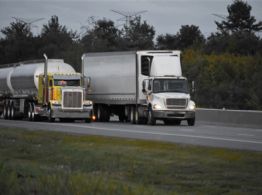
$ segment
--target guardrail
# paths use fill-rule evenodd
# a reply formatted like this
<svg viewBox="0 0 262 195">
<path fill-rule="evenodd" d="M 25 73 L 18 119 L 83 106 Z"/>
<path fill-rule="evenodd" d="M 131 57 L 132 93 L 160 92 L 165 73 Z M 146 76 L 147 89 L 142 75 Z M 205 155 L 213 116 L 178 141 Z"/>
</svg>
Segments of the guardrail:
<svg viewBox="0 0 262 195">
<path fill-rule="evenodd" d="M 202 121 L 209 122 L 229 124 L 241 126 L 252 126 L 262 128 L 262 111 L 241 110 L 237 110 L 217 109 L 212 109 L 198 108 L 196 111 L 196 117 L 198 121 Z"/>
</svg>

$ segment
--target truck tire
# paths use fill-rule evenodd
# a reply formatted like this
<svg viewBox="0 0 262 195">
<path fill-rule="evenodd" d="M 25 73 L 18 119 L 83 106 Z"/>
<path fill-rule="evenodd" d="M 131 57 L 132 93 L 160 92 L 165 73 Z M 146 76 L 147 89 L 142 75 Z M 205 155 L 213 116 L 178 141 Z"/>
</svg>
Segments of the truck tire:
<svg viewBox="0 0 262 195">
<path fill-rule="evenodd" d="M 101 121 L 101 108 L 99 104 L 96 109 L 96 117 L 97 121 Z"/>
<path fill-rule="evenodd" d="M 110 112 L 108 107 L 106 106 L 104 106 L 102 110 L 103 111 L 102 114 L 102 118 L 103 122 L 109 122 L 110 118 Z"/>
<path fill-rule="evenodd" d="M 135 123 L 138 124 L 146 124 L 147 120 L 146 122 L 146 118 L 142 117 L 140 117 L 139 113 L 138 108 L 135 108 Z"/>
<path fill-rule="evenodd" d="M 11 113 L 11 108 L 10 101 L 7 106 L 7 119 L 10 119 Z"/>
<path fill-rule="evenodd" d="M 151 107 L 149 107 L 148 112 L 148 122 L 147 120 L 148 125 L 155 125 L 156 123 L 156 119 L 154 117 L 153 112 Z"/>
<path fill-rule="evenodd" d="M 8 108 L 6 103 L 4 104 L 3 115 L 4 119 L 5 119 L 9 118 L 7 116 L 7 110 Z"/>
<path fill-rule="evenodd" d="M 121 114 L 118 115 L 119 120 L 120 122 L 124 122 L 125 120 L 125 115 L 121 113 Z"/>
<path fill-rule="evenodd" d="M 195 124 L 195 118 L 190 118 L 192 119 L 187 119 L 188 126 L 194 126 Z"/>
<path fill-rule="evenodd" d="M 136 107 L 132 106 L 130 108 L 130 123 L 135 124 L 136 120 L 135 122 L 135 108 Z"/>
<path fill-rule="evenodd" d="M 15 108 L 13 103 L 11 103 L 10 110 L 10 119 L 13 120 L 15 119 Z"/>
<path fill-rule="evenodd" d="M 31 113 L 31 121 L 35 121 L 35 116 L 34 107 L 34 103 L 31 103 L 30 105 L 31 111 L 30 109 Z"/>
<path fill-rule="evenodd" d="M 31 105 L 28 101 L 27 108 L 27 118 L 30 122 L 31 120 L 31 107 L 30 109 Z"/>
<path fill-rule="evenodd" d="M 53 112 L 50 105 L 49 104 L 48 111 L 48 122 L 54 122 L 55 121 L 55 117 L 54 119 L 52 115 Z"/>
<path fill-rule="evenodd" d="M 29 121 L 35 121 L 35 116 L 34 107 L 34 103 L 30 103 L 29 101 L 28 106 L 28 115 L 27 116 Z"/>
</svg>

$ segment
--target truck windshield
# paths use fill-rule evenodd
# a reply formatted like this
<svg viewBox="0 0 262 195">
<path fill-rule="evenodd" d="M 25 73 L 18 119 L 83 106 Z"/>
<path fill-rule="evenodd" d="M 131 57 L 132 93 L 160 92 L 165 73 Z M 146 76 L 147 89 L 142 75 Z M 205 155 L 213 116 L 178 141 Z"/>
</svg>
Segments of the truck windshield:
<svg viewBox="0 0 262 195">
<path fill-rule="evenodd" d="M 54 86 L 80 86 L 80 80 L 54 80 Z"/>
<path fill-rule="evenodd" d="M 171 92 L 188 93 L 189 93 L 188 87 L 187 80 L 181 79 L 155 79 L 153 83 L 153 93 L 158 93 Z"/>
</svg>

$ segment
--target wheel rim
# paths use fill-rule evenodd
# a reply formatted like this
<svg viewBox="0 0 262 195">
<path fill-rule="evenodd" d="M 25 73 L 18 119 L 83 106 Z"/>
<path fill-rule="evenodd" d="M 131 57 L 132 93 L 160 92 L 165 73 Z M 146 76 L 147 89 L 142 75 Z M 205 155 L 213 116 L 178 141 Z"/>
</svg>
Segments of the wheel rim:
<svg viewBox="0 0 262 195">
<path fill-rule="evenodd" d="M 29 102 L 28 111 L 28 118 L 30 121 L 32 116 L 31 115 L 31 104 Z"/>
<path fill-rule="evenodd" d="M 97 120 L 100 121 L 101 121 L 101 111 L 99 105 L 97 108 Z"/>
<path fill-rule="evenodd" d="M 133 123 L 134 121 L 134 112 L 133 107 L 131 107 L 130 114 L 130 122 Z"/>
<path fill-rule="evenodd" d="M 7 118 L 10 119 L 10 114 L 11 110 L 9 109 L 11 109 L 9 105 L 7 108 Z"/>
<path fill-rule="evenodd" d="M 135 109 L 135 123 L 138 124 L 139 122 L 139 114 L 137 109 Z"/>
<path fill-rule="evenodd" d="M 4 105 L 3 115 L 6 120 L 7 117 L 7 107 L 8 106 Z"/>
<path fill-rule="evenodd" d="M 148 123 L 151 124 L 152 116 L 151 110 L 149 110 L 148 115 Z"/>
<path fill-rule="evenodd" d="M 34 106 L 35 105 L 31 104 L 31 120 L 34 120 L 35 119 Z"/>
<path fill-rule="evenodd" d="M 12 119 L 14 119 L 14 114 L 15 110 L 14 112 L 14 106 L 13 105 L 11 106 L 10 117 Z"/>
</svg>

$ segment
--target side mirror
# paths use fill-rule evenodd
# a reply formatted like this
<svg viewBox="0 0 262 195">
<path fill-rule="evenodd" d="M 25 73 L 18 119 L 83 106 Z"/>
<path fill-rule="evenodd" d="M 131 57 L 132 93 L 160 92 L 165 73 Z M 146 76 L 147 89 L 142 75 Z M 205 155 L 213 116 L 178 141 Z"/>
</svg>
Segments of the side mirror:
<svg viewBox="0 0 262 195">
<path fill-rule="evenodd" d="M 142 87 L 142 92 L 146 95 L 153 93 L 152 92 L 152 88 L 151 84 L 152 82 L 151 81 L 153 80 L 145 79 L 147 80 L 143 80 Z"/>
</svg>

